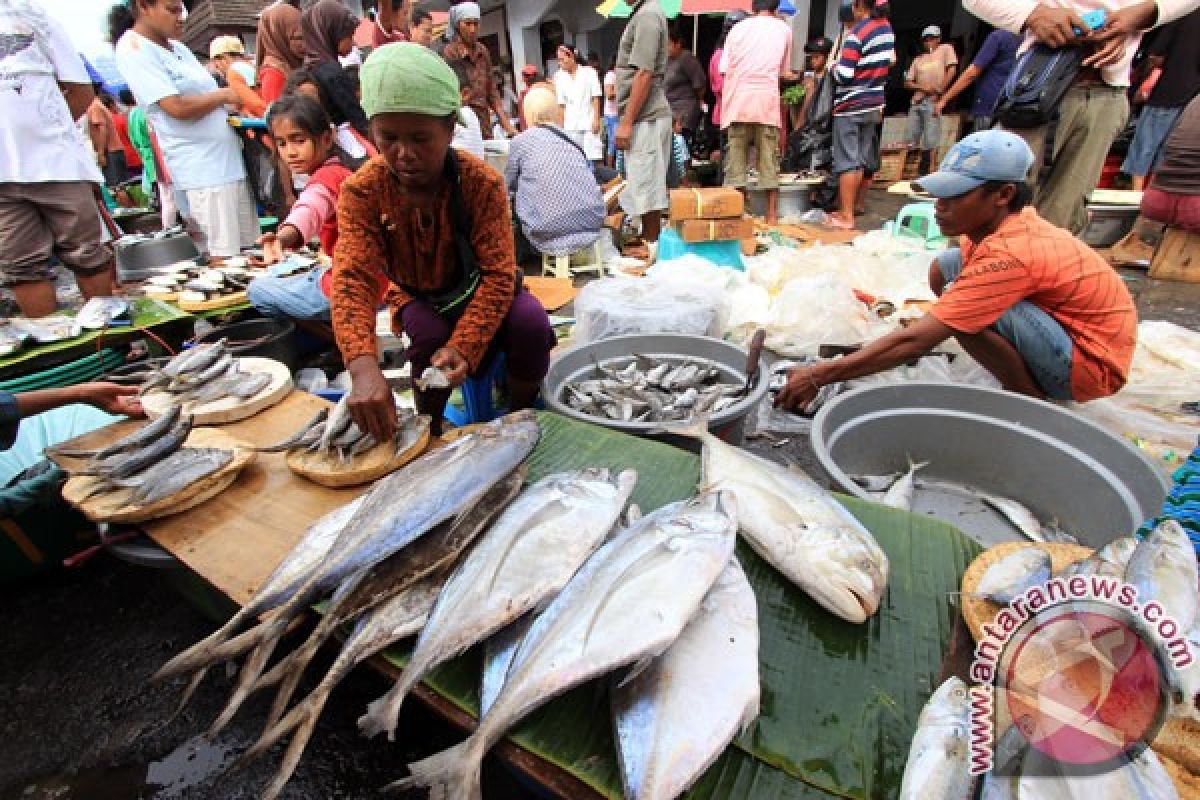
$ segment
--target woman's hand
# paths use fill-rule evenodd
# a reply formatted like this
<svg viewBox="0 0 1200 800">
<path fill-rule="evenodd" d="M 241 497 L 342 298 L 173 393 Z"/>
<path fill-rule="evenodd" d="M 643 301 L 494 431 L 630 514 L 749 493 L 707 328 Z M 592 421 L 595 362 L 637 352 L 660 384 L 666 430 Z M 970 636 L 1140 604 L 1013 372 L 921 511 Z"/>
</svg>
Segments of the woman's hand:
<svg viewBox="0 0 1200 800">
<path fill-rule="evenodd" d="M 283 259 L 283 246 L 278 237 L 275 233 L 267 233 L 259 237 L 257 243 L 262 247 L 264 263 L 268 265 L 275 264 Z"/>
<path fill-rule="evenodd" d="M 347 367 L 352 379 L 352 389 L 347 401 L 351 417 L 360 429 L 372 435 L 379 442 L 389 441 L 396 432 L 397 419 L 395 403 L 391 390 L 374 356 L 364 355 L 353 360 Z"/>
<path fill-rule="evenodd" d="M 76 387 L 81 401 L 112 414 L 136 417 L 144 417 L 145 413 L 138 395 L 138 386 L 124 386 L 109 382 L 94 382 L 82 384 Z"/>
<path fill-rule="evenodd" d="M 431 365 L 441 370 L 449 382 L 452 388 L 460 386 L 468 378 L 469 366 L 467 361 L 454 347 L 444 346 L 435 352 L 431 358 Z"/>
</svg>

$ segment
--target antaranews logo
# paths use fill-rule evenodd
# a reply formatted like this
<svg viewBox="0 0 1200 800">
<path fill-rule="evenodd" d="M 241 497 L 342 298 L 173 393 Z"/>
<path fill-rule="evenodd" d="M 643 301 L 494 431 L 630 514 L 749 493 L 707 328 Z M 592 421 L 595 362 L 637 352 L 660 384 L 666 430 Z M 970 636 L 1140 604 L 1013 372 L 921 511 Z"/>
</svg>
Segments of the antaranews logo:
<svg viewBox="0 0 1200 800">
<path fill-rule="evenodd" d="M 1184 632 L 1156 601 L 1140 605 L 1136 588 L 1114 578 L 1093 575 L 1054 579 L 1025 591 L 983 628 L 971 669 L 971 774 L 1046 776 L 1094 775 L 1117 769 L 1140 755 L 1156 735 L 1167 714 L 1171 672 L 1189 666 L 1195 657 Z"/>
</svg>

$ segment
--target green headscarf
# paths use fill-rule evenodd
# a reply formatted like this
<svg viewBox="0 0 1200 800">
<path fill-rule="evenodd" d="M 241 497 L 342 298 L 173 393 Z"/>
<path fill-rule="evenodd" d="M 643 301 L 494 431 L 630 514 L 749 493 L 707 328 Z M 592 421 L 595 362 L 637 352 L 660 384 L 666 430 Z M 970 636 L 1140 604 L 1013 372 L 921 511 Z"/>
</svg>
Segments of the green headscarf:
<svg viewBox="0 0 1200 800">
<path fill-rule="evenodd" d="M 369 118 L 381 113 L 415 113 L 443 117 L 457 112 L 461 105 L 459 83 L 455 74 L 442 58 L 427 48 L 411 43 L 393 43 L 374 50 L 360 69 L 361 105 Z"/>
</svg>

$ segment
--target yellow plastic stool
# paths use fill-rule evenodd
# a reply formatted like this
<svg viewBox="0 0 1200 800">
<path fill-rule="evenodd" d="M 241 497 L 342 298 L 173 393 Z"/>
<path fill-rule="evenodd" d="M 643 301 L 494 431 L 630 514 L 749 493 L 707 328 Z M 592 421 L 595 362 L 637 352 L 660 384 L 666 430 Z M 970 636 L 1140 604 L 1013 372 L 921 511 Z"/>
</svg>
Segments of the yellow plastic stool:
<svg viewBox="0 0 1200 800">
<path fill-rule="evenodd" d="M 571 279 L 573 273 L 577 274 L 593 272 L 599 277 L 604 277 L 605 269 L 602 258 L 602 253 L 599 240 L 594 244 L 568 255 L 553 256 L 548 254 L 542 254 L 542 269 L 544 274 L 553 267 L 553 277 L 561 279 Z"/>
</svg>

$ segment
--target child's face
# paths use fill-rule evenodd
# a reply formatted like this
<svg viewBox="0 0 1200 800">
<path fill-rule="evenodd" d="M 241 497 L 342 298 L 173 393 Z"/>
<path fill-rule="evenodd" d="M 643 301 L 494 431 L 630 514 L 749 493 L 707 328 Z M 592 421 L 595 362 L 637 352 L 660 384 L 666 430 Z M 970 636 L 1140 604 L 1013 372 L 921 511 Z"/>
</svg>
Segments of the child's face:
<svg viewBox="0 0 1200 800">
<path fill-rule="evenodd" d="M 683 126 L 681 118 L 675 118 L 673 121 L 673 129 L 674 133 L 679 134 L 683 133 Z"/>
<path fill-rule="evenodd" d="M 324 160 L 330 149 L 330 133 L 317 137 L 300 128 L 288 116 L 273 121 L 271 125 L 271 133 L 281 157 L 292 173 L 311 175 Z"/>
</svg>

